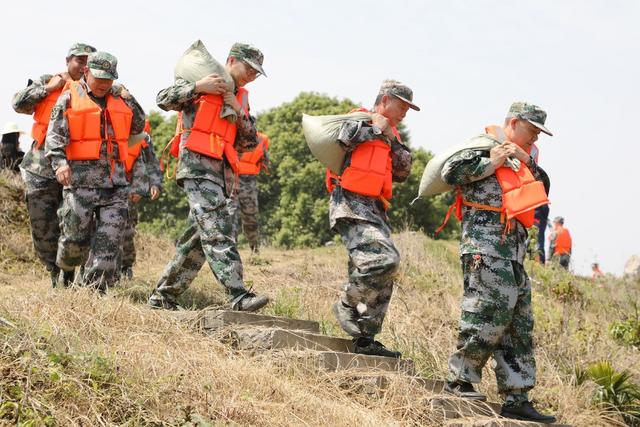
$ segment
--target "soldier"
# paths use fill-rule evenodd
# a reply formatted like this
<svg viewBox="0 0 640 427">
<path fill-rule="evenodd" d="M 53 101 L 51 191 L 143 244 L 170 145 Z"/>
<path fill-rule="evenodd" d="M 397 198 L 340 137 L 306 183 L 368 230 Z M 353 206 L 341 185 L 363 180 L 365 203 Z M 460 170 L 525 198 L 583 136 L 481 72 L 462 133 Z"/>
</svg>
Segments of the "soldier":
<svg viewBox="0 0 640 427">
<path fill-rule="evenodd" d="M 176 178 L 185 191 L 190 208 L 187 227 L 177 243 L 176 254 L 167 266 L 149 300 L 149 304 L 154 308 L 178 309 L 177 297 L 186 290 L 206 260 L 215 276 L 225 289 L 230 301 L 231 309 L 243 311 L 255 311 L 267 304 L 269 298 L 254 294 L 244 287 L 242 262 L 234 240 L 232 219 L 229 214 L 228 197 L 235 184 L 235 173 L 230 169 L 233 165 L 237 170 L 237 153 L 255 149 L 257 142 L 255 126 L 249 115 L 248 93 L 244 86 L 263 74 L 263 55 L 256 47 L 236 42 L 230 50 L 225 67 L 235 83 L 236 93 L 232 92 L 221 76 L 209 75 L 194 83 L 179 79 L 170 87 L 160 91 L 157 96 L 157 105 L 165 111 L 172 110 L 181 112 L 183 129 L 180 138 L 179 160 Z M 238 117 L 235 123 L 219 117 L 222 103 L 232 106 Z"/>
<path fill-rule="evenodd" d="M 243 231 L 248 241 L 252 254 L 259 254 L 258 188 L 257 177 L 262 169 L 268 170 L 269 166 L 269 159 L 268 152 L 269 140 L 267 135 L 257 131 L 258 145 L 254 150 L 243 153 L 239 160 L 239 173 L 240 175 L 237 194 L 233 195 L 230 207 L 230 214 L 233 219 L 234 229 L 234 238 L 237 242 L 237 237 L 239 229 L 239 221 L 241 220 Z"/>
<path fill-rule="evenodd" d="M 549 237 L 550 243 L 549 251 L 551 260 L 558 262 L 560 266 L 566 270 L 569 269 L 572 247 L 572 241 L 570 233 L 568 229 L 564 227 L 564 218 L 559 216 L 553 219 L 553 231 Z"/>
<path fill-rule="evenodd" d="M 79 80 L 83 75 L 89 53 L 95 52 L 95 47 L 81 43 L 74 43 L 69 50 L 66 59 L 67 71 L 55 75 L 45 74 L 35 81 L 29 79 L 27 87 L 16 93 L 13 98 L 13 107 L 16 112 L 26 114 L 33 114 L 34 122 L 31 135 L 34 140 L 32 146 L 20 166 L 23 179 L 26 185 L 26 199 L 30 222 L 33 243 L 37 255 L 50 273 L 52 287 L 57 286 L 60 270 L 56 264 L 56 256 L 60 231 L 57 212 L 62 202 L 62 187 L 57 181 L 49 159 L 45 158 L 44 142 L 52 110 L 66 82 Z M 69 284 L 74 279 L 74 270 L 63 272 L 63 284 Z"/>
<path fill-rule="evenodd" d="M 9 170 L 15 172 L 19 172 L 19 167 L 24 157 L 25 153 L 20 150 L 20 142 L 19 138 L 22 133 L 25 133 L 18 128 L 17 124 L 8 121 L 3 128 L 0 146 L 0 170 L 3 169 Z"/>
<path fill-rule="evenodd" d="M 463 150 L 446 161 L 442 170 L 442 178 L 447 183 L 458 187 L 457 205 L 461 208 L 462 221 L 461 242 L 461 261 L 463 273 L 464 292 L 457 348 L 449 360 L 449 377 L 445 390 L 461 397 L 484 400 L 485 396 L 475 391 L 473 384 L 480 382 L 483 367 L 491 355 L 495 361 L 495 372 L 499 391 L 505 400 L 502 410 L 502 416 L 546 423 L 555 422 L 555 417 L 540 414 L 529 401 L 528 392 L 535 384 L 536 369 L 533 348 L 533 321 L 531 305 L 531 284 L 523 265 L 525 253 L 526 227 L 533 227 L 535 207 L 549 203 L 541 180 L 543 173 L 530 156 L 531 147 L 541 132 L 552 135 L 544 126 L 546 113 L 537 106 L 517 101 L 511 107 L 503 127 L 495 127 L 507 140 L 488 151 Z"/>
<path fill-rule="evenodd" d="M 45 144 L 45 157 L 50 160 L 58 182 L 64 186 L 62 207 L 58 210 L 62 229 L 57 256 L 57 264 L 63 271 L 71 271 L 83 262 L 90 247 L 90 254 L 83 278 L 84 283 L 102 292 L 116 279 L 116 260 L 121 246 L 123 225 L 127 219 L 127 200 L 129 196 L 129 185 L 125 172 L 128 139 L 131 134 L 140 134 L 144 128 L 144 112 L 137 102 L 122 85 L 114 85 L 114 81 L 118 78 L 116 57 L 106 52 L 90 53 L 84 73 L 84 80 L 67 84 L 69 88 L 61 94 L 52 111 Z M 95 216 L 95 232 L 91 227 Z"/>
<path fill-rule="evenodd" d="M 374 104 L 371 122 L 347 121 L 341 127 L 337 141 L 347 153 L 340 178 L 327 172 L 327 188 L 330 193 L 330 226 L 333 231 L 340 234 L 348 252 L 349 259 L 348 266 L 349 280 L 343 287 L 339 300 L 333 306 L 333 311 L 341 326 L 353 339 L 356 353 L 400 358 L 401 353 L 389 350 L 373 337 L 380 332 L 391 297 L 394 283 L 394 274 L 399 264 L 400 256 L 391 238 L 391 230 L 386 212 L 392 193 L 392 181 L 402 182 L 410 175 L 412 160 L 410 150 L 402 142 L 396 127 L 404 118 L 409 108 L 419 111 L 418 107 L 412 102 L 413 94 L 410 88 L 394 80 L 385 80 L 381 87 Z"/>
<path fill-rule="evenodd" d="M 138 210 L 137 205 L 142 197 L 149 197 L 153 202 L 160 196 L 162 188 L 162 173 L 153 146 L 149 121 L 145 120 L 145 133 L 140 135 L 141 139 L 132 143 L 131 138 L 128 149 L 128 161 L 125 165 L 131 184 L 131 190 L 128 203 L 128 219 L 124 230 L 120 264 L 118 274 L 128 279 L 132 279 L 133 273 L 132 268 L 136 258 L 136 251 L 134 241 L 138 219 Z M 133 167 L 140 162 L 139 167 Z"/>
</svg>

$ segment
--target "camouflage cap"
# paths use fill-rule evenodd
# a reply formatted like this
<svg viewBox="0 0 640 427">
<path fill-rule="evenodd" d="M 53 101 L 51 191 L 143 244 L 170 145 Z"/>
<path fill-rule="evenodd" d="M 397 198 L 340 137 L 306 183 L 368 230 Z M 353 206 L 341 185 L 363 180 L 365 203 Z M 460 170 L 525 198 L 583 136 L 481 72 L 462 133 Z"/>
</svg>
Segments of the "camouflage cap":
<svg viewBox="0 0 640 427">
<path fill-rule="evenodd" d="M 95 52 L 90 54 L 87 63 L 87 65 L 94 77 L 98 78 L 114 80 L 118 78 L 117 67 L 117 61 L 116 57 L 106 52 Z"/>
<path fill-rule="evenodd" d="M 543 132 L 553 137 L 553 135 L 544 125 L 547 117 L 547 113 L 539 107 L 535 105 L 524 102 L 514 102 L 510 108 L 507 118 L 515 118 L 527 121 L 538 128 Z"/>
<path fill-rule="evenodd" d="M 74 43 L 70 48 L 68 52 L 67 56 L 86 56 L 92 53 L 97 51 L 94 47 L 87 44 L 81 43 Z"/>
<path fill-rule="evenodd" d="M 266 77 L 266 73 L 262 67 L 264 56 L 260 50 L 248 44 L 240 43 L 234 43 L 230 50 L 229 55 L 234 57 L 245 62 L 257 71 Z"/>
<path fill-rule="evenodd" d="M 388 79 L 383 82 L 380 88 L 379 95 L 383 95 L 386 94 L 391 95 L 407 103 L 411 109 L 418 111 L 421 109 L 411 101 L 413 101 L 413 92 L 408 86 L 404 85 L 399 82 L 395 80 Z"/>
</svg>

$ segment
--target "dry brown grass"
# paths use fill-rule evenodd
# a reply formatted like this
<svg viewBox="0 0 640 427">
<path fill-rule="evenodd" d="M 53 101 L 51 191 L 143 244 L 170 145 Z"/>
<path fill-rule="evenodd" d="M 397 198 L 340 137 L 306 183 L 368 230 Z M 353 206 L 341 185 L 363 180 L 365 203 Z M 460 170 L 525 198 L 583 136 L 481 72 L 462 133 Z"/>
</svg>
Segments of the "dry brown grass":
<svg viewBox="0 0 640 427">
<path fill-rule="evenodd" d="M 148 235 L 138 238 L 139 259 L 133 280 L 119 285 L 102 298 L 84 290 L 49 290 L 47 275 L 24 246 L 30 241 L 23 224 L 16 224 L 13 233 L 2 235 L 0 246 L 2 256 L 22 251 L 26 255 L 4 263 L 0 280 L 0 316 L 11 324 L 0 324 L 0 419 L 7 423 L 32 420 L 38 426 L 53 420 L 59 425 L 200 425 L 198 419 L 217 425 L 443 425 L 439 414 L 428 406 L 432 396 L 407 376 L 389 374 L 385 391 L 371 386 L 380 378 L 367 378 L 352 372 L 316 373 L 285 353 L 255 355 L 233 351 L 224 341 L 224 335 L 204 336 L 166 312 L 153 311 L 142 304 L 174 250 L 171 243 Z M 608 324 L 630 306 L 620 281 L 599 287 L 587 280 L 572 279 L 584 292 L 579 299 L 561 301 L 553 292 L 554 284 L 570 278 L 565 273 L 534 268 L 536 329 L 539 381 L 531 397 L 560 415 L 560 420 L 578 426 L 605 426 L 617 421 L 605 418 L 591 402 L 592 385 L 574 386 L 573 368 L 601 359 L 610 359 L 616 367 L 630 369 L 637 380 L 640 376 L 637 351 L 616 344 L 607 333 Z M 395 238 L 403 257 L 399 280 L 380 341 L 414 359 L 420 375 L 440 379 L 446 375 L 447 359 L 455 344 L 461 285 L 455 242 L 436 242 L 420 234 L 405 232 Z M 339 247 L 285 251 L 266 247 L 258 258 L 243 251 L 247 279 L 273 299 L 265 313 L 319 320 L 325 333 L 343 336 L 329 310 L 346 275 L 346 252 Z M 206 266 L 181 302 L 194 310 L 223 304 L 224 298 Z M 481 389 L 496 401 L 493 372 L 487 367 Z"/>
</svg>

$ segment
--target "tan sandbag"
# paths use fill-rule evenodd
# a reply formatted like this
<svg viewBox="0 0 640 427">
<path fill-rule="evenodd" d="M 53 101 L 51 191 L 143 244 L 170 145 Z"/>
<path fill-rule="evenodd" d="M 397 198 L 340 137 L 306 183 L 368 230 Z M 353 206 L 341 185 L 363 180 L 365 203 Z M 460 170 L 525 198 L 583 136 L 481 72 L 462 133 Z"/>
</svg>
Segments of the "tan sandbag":
<svg viewBox="0 0 640 427">
<path fill-rule="evenodd" d="M 235 84 L 232 78 L 225 69 L 223 64 L 220 63 L 210 54 L 201 40 L 197 40 L 186 50 L 178 61 L 174 69 L 174 75 L 175 79 L 181 78 L 189 82 L 193 83 L 211 74 L 217 74 L 226 81 L 231 91 L 235 91 Z M 221 112 L 220 117 L 235 121 L 236 117 L 235 111 L 229 106 L 225 104 Z"/>
<path fill-rule="evenodd" d="M 312 116 L 303 113 L 302 122 L 303 130 L 307 144 L 310 150 L 316 159 L 333 172 L 337 174 L 341 173 L 345 155 L 345 152 L 337 141 L 338 136 L 342 125 L 345 121 L 371 121 L 371 113 L 361 112 L 348 113 L 350 114 L 336 115 Z"/>
<path fill-rule="evenodd" d="M 447 184 L 443 181 L 441 175 L 443 167 L 447 160 L 453 156 L 466 149 L 481 150 L 489 150 L 502 142 L 489 135 L 484 134 L 476 137 L 465 143 L 451 147 L 433 157 L 427 164 L 423 173 L 420 184 L 417 198 L 423 197 L 427 197 L 452 190 L 454 187 Z"/>
</svg>

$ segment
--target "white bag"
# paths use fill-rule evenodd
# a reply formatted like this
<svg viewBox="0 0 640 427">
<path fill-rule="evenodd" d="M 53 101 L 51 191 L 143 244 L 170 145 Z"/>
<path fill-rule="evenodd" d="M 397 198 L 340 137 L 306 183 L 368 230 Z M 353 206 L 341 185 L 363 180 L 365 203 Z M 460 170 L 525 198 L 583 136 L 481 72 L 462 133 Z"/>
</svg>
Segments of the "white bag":
<svg viewBox="0 0 640 427">
<path fill-rule="evenodd" d="M 176 64 L 174 71 L 174 75 L 175 79 L 181 78 L 189 82 L 193 83 L 211 74 L 217 74 L 226 81 L 231 91 L 235 91 L 235 84 L 232 78 L 227 72 L 222 64 L 215 60 L 208 51 L 201 40 L 197 40 L 186 50 Z M 221 112 L 220 117 L 234 122 L 237 117 L 235 112 L 230 106 L 225 105 Z"/>
<path fill-rule="evenodd" d="M 326 167 L 336 174 L 341 174 L 345 155 L 345 151 L 337 141 L 338 136 L 343 123 L 346 121 L 371 121 L 371 113 L 363 112 L 348 113 L 350 114 L 337 115 L 311 116 L 303 113 L 302 121 L 302 125 L 306 141 L 312 154 Z"/>
</svg>

